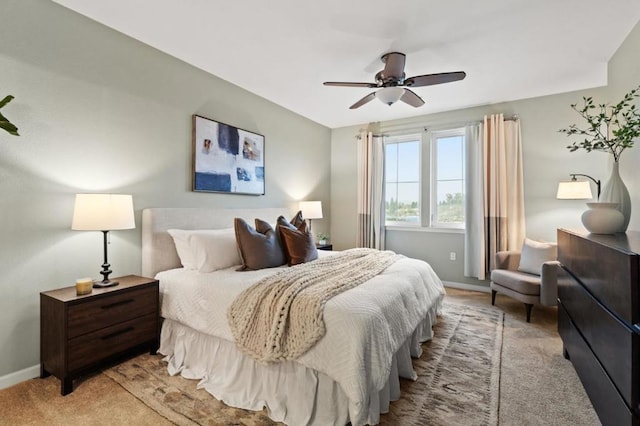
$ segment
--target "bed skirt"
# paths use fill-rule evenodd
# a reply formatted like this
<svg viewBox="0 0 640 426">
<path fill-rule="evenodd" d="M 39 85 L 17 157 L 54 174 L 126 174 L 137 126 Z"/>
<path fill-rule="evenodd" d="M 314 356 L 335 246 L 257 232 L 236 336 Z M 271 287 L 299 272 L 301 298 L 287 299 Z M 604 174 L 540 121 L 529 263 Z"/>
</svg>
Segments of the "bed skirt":
<svg viewBox="0 0 640 426">
<path fill-rule="evenodd" d="M 433 337 L 432 327 L 436 322 L 437 303 L 393 357 L 390 375 L 383 389 L 370 389 L 367 400 L 349 401 L 339 384 L 339 380 L 335 380 L 325 374 L 293 361 L 263 365 L 238 350 L 233 342 L 202 333 L 173 320 L 165 319 L 162 326 L 160 352 L 168 363 L 168 372 L 172 375 L 178 374 L 188 379 L 200 380 L 197 387 L 204 389 L 218 399 L 233 407 L 259 411 L 266 407 L 269 417 L 273 420 L 283 422 L 289 425 L 330 425 L 343 426 L 350 422 L 355 426 L 379 423 L 380 413 L 388 412 L 390 402 L 400 398 L 400 377 L 415 380 L 417 376 L 412 365 L 411 358 L 421 356 L 421 343 Z"/>
</svg>

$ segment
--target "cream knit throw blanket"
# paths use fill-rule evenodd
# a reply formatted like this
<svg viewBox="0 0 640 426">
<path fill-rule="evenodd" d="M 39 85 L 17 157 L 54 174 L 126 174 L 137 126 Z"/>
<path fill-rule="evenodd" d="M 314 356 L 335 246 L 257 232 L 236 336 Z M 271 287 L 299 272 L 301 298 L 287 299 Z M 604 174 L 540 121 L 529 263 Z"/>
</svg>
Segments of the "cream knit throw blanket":
<svg viewBox="0 0 640 426">
<path fill-rule="evenodd" d="M 305 353 L 326 333 L 323 315 L 324 306 L 327 301 L 338 294 L 361 284 L 382 272 L 401 256 L 389 251 L 359 248 L 349 250 L 313 261 L 288 268 L 263 279 L 243 292 L 234 300 L 227 313 L 229 324 L 237 345 L 240 349 L 262 363 L 266 363 L 294 359 Z"/>
</svg>

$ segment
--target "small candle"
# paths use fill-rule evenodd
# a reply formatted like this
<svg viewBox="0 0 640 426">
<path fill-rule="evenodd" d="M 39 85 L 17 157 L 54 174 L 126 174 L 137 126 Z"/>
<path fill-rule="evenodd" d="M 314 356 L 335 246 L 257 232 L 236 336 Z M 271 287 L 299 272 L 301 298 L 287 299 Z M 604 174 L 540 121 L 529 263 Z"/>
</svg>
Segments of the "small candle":
<svg viewBox="0 0 640 426">
<path fill-rule="evenodd" d="M 92 279 L 87 277 L 88 278 L 81 278 L 76 280 L 76 289 L 77 295 L 84 295 L 92 293 L 93 281 Z"/>
</svg>

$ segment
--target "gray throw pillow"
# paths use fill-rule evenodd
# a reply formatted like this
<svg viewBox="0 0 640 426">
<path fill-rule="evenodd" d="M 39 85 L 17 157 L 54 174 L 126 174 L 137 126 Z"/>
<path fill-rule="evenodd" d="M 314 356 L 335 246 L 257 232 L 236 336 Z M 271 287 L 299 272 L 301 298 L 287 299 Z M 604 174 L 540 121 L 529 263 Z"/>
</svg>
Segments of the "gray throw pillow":
<svg viewBox="0 0 640 426">
<path fill-rule="evenodd" d="M 255 219 L 255 229 L 248 224 L 241 218 L 234 218 L 234 224 L 235 234 L 243 265 L 242 270 L 250 269 L 255 270 L 280 266 L 286 263 L 286 259 L 282 248 L 276 233 L 268 223 L 259 219 Z"/>
</svg>

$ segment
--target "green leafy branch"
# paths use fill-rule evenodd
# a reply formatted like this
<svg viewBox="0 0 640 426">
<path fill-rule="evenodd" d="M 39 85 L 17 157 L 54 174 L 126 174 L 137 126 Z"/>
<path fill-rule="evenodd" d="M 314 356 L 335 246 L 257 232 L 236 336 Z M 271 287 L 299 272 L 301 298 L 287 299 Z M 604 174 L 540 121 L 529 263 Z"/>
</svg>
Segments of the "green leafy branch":
<svg viewBox="0 0 640 426">
<path fill-rule="evenodd" d="M 569 136 L 579 135 L 584 137 L 583 141 L 575 142 L 566 147 L 572 152 L 584 148 L 587 152 L 600 151 L 612 154 L 616 163 L 619 159 L 621 154 L 625 149 L 633 147 L 635 138 L 640 137 L 640 113 L 636 108 L 634 99 L 640 97 L 640 86 L 627 93 L 621 101 L 614 105 L 602 104 L 596 105 L 591 97 L 583 97 L 583 106 L 579 109 L 575 103 L 570 106 L 587 121 L 587 126 L 582 128 L 574 124 L 559 131 Z"/>
<path fill-rule="evenodd" d="M 0 128 L 15 136 L 19 136 L 18 132 L 18 128 L 13 124 L 5 117 L 0 113 Z M 14 98 L 12 95 L 9 95 L 0 101 L 0 108 L 4 107 L 7 104 Z"/>
</svg>

